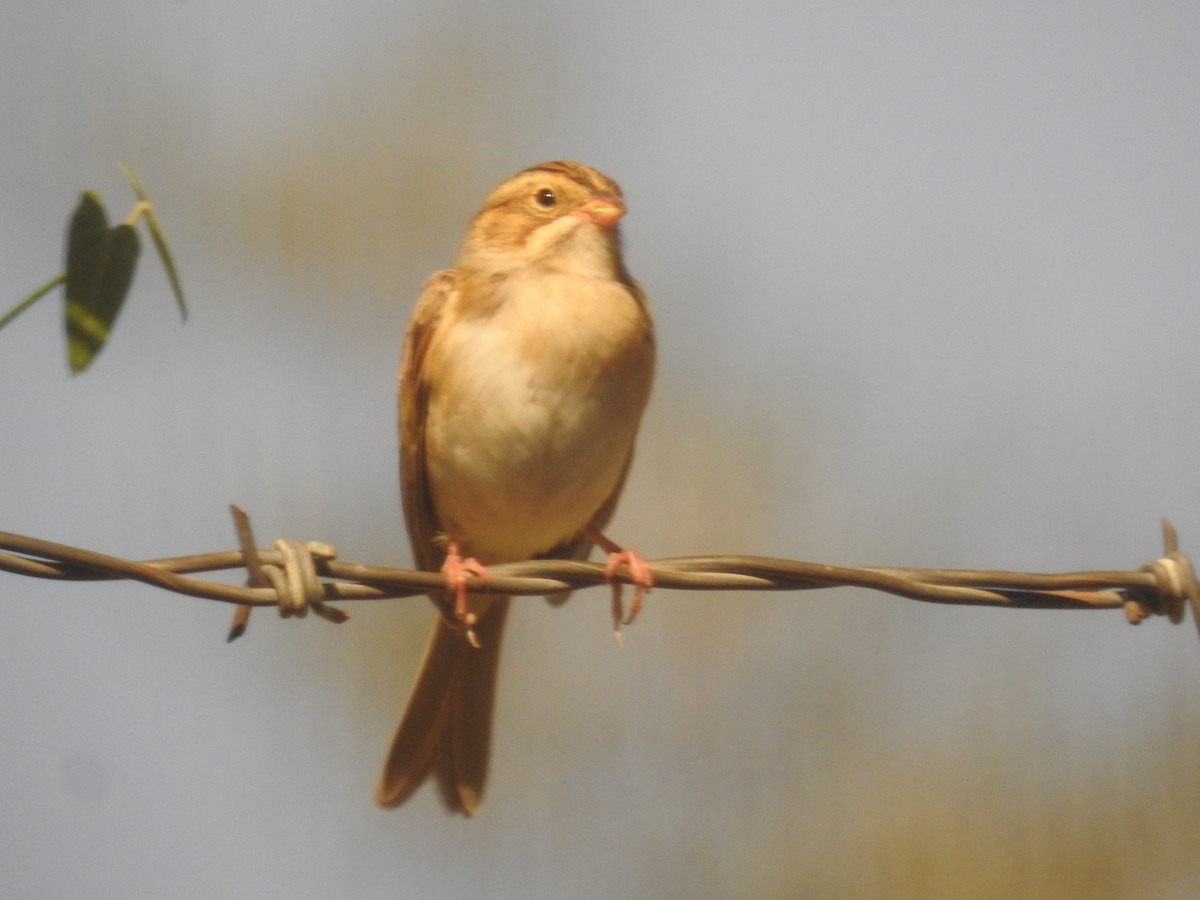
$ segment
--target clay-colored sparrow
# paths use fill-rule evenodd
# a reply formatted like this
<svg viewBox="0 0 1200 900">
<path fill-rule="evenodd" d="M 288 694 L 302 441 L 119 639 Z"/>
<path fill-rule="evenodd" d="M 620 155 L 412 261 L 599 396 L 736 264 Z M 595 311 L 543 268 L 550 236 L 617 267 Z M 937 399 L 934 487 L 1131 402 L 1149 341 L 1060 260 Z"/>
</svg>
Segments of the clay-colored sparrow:
<svg viewBox="0 0 1200 900">
<path fill-rule="evenodd" d="M 410 699 L 385 762 L 375 798 L 381 807 L 402 804 L 433 770 L 450 811 L 471 815 L 480 803 L 486 775 L 495 679 L 509 597 L 466 596 L 464 576 L 491 564 L 542 557 L 583 559 L 597 541 L 612 553 L 610 567 L 624 561 L 634 579 L 648 587 L 649 572 L 636 556 L 623 552 L 600 534 L 613 512 L 630 464 L 637 430 L 650 391 L 655 355 L 653 330 L 644 295 L 623 265 L 617 223 L 626 211 L 618 184 L 591 168 L 572 162 L 551 162 L 529 168 L 499 185 L 471 222 L 454 268 L 435 273 L 425 284 L 405 337 L 399 389 L 402 498 L 415 560 L 421 568 L 445 572 L 449 596 L 434 597 L 441 611 Z"/>
</svg>

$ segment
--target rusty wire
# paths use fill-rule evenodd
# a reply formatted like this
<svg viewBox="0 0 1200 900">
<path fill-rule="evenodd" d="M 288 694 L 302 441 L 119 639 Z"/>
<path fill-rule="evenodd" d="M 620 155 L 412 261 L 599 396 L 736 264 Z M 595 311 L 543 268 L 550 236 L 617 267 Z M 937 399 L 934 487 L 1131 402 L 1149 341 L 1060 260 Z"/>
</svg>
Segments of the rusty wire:
<svg viewBox="0 0 1200 900">
<path fill-rule="evenodd" d="M 1024 609 L 1123 609 L 1131 624 L 1158 614 L 1180 623 L 1189 604 L 1200 630 L 1200 585 L 1188 557 L 1180 551 L 1174 526 L 1163 520 L 1164 555 L 1137 569 L 1046 574 L 985 570 L 872 567 L 853 568 L 785 559 L 738 555 L 682 557 L 650 561 L 654 588 L 676 590 L 789 591 L 856 586 L 924 602 Z M 344 621 L 348 614 L 329 603 L 400 598 L 428 594 L 444 588 L 444 577 L 437 573 L 338 561 L 336 549 L 316 542 L 278 541 L 269 549 L 256 549 L 248 518 L 234 505 L 233 512 L 241 549 L 139 562 L 0 531 L 0 570 L 22 575 L 63 581 L 132 580 L 184 595 L 239 605 L 230 640 L 242 632 L 250 607 L 277 607 L 283 616 L 304 616 L 309 610 L 333 622 Z M 563 560 L 533 560 L 490 566 L 488 579 L 469 578 L 470 592 L 518 596 L 551 594 L 609 583 L 604 564 Z M 246 569 L 247 586 L 197 579 L 196 573 Z M 617 579 L 628 582 L 627 573 L 617 572 Z"/>
</svg>

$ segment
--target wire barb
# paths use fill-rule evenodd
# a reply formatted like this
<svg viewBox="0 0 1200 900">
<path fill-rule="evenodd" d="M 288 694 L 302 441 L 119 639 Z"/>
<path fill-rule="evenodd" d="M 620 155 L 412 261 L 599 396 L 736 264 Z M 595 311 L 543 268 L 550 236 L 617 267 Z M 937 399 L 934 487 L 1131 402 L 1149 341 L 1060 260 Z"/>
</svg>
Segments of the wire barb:
<svg viewBox="0 0 1200 900">
<path fill-rule="evenodd" d="M 350 618 L 348 612 L 325 605 L 324 600 L 324 589 L 318 580 L 315 560 L 331 560 L 337 557 L 336 547 L 311 541 L 306 544 L 291 540 L 278 540 L 273 543 L 282 561 L 282 566 L 264 563 L 256 546 L 248 516 L 239 506 L 230 505 L 248 576 L 247 586 L 271 588 L 278 599 L 280 617 L 305 617 L 310 608 L 321 617 L 338 625 Z M 250 605 L 239 605 L 234 614 L 227 640 L 231 642 L 241 636 L 247 628 L 251 610 Z"/>
<path fill-rule="evenodd" d="M 1173 525 L 1164 518 L 1163 527 L 1164 557 L 1143 565 L 1142 570 L 1154 576 L 1156 587 L 1155 592 L 1142 595 L 1131 592 L 1125 602 L 1126 615 L 1131 624 L 1135 624 L 1152 615 L 1166 615 L 1172 623 L 1179 624 L 1184 620 L 1186 607 L 1191 606 L 1194 621 L 1200 632 L 1200 586 L 1189 558 L 1178 549 L 1178 538 Z"/>
<path fill-rule="evenodd" d="M 925 602 L 1024 609 L 1123 609 L 1131 624 L 1157 614 L 1181 623 L 1188 605 L 1200 630 L 1200 584 L 1189 558 L 1180 551 L 1174 527 L 1163 521 L 1163 555 L 1134 571 L 1122 570 L 1045 574 L 982 570 L 869 567 L 855 568 L 755 556 L 711 556 L 665 559 L 645 564 L 655 588 L 680 590 L 787 591 L 858 587 Z M 230 603 L 239 607 L 228 636 L 231 641 L 244 632 L 252 606 L 275 606 L 283 617 L 304 617 L 309 610 L 328 621 L 343 622 L 349 615 L 329 602 L 377 600 L 435 594 L 445 591 L 445 577 L 438 573 L 343 562 L 329 544 L 280 540 L 267 549 L 257 548 L 246 513 L 232 506 L 240 550 L 139 562 L 0 531 L 0 570 L 37 578 L 74 581 L 129 579 L 188 596 Z M 467 573 L 464 586 L 472 593 L 517 596 L 545 595 L 621 582 L 639 586 L 639 576 L 623 565 L 612 571 L 602 563 L 548 559 L 489 566 L 487 579 Z M 194 578 L 193 573 L 245 569 L 246 587 Z"/>
<path fill-rule="evenodd" d="M 254 587 L 269 587 L 259 556 L 248 516 L 238 505 L 230 504 L 230 508 L 234 521 L 238 539 L 248 573 L 247 586 Z M 227 638 L 228 644 L 245 634 L 253 607 L 249 605 L 238 605 L 234 612 Z"/>
</svg>

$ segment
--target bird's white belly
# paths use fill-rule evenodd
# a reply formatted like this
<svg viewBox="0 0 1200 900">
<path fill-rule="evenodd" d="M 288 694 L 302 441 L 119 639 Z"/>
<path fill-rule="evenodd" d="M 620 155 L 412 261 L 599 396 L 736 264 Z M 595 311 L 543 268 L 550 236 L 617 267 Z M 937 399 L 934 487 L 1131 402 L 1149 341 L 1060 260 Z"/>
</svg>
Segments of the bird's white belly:
<svg viewBox="0 0 1200 900">
<path fill-rule="evenodd" d="M 524 559 L 549 549 L 584 528 L 618 485 L 650 388 L 652 353 L 635 300 L 612 282 L 594 297 L 547 297 L 544 291 L 530 302 L 509 301 L 491 318 L 463 324 L 441 349 L 447 381 L 430 397 L 426 430 L 427 469 L 434 506 L 444 531 L 485 563 Z"/>
</svg>

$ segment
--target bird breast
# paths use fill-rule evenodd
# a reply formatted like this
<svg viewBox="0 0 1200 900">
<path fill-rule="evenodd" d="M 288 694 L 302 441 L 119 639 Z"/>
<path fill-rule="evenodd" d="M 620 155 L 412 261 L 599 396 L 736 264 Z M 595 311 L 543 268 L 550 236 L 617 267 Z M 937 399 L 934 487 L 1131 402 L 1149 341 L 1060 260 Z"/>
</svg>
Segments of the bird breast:
<svg viewBox="0 0 1200 900">
<path fill-rule="evenodd" d="M 547 550 L 584 527 L 619 484 L 649 392 L 653 362 L 653 346 L 646 311 L 624 284 L 614 281 L 535 269 L 506 277 L 487 313 L 465 317 L 430 347 L 429 367 L 438 367 L 437 392 L 430 395 L 426 428 L 428 474 L 433 502 L 442 528 L 485 564 L 526 558 Z"/>
</svg>

